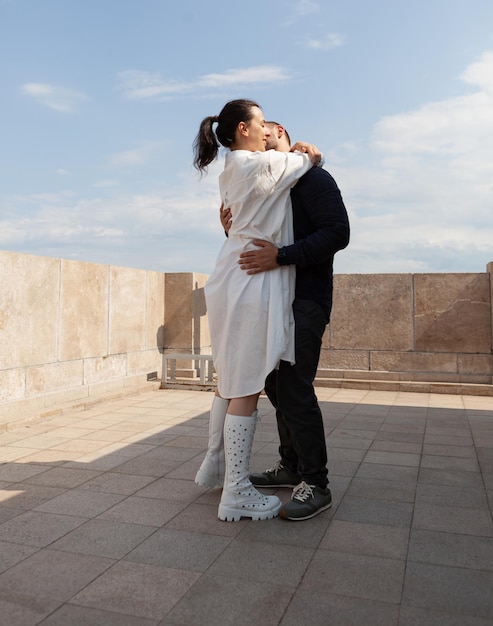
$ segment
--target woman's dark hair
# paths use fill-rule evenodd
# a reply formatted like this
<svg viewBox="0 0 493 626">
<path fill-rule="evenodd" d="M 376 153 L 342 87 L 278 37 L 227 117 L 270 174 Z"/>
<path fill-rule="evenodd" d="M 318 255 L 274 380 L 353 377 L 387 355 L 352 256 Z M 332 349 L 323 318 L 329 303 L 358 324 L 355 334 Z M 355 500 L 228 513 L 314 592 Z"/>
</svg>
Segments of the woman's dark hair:
<svg viewBox="0 0 493 626">
<path fill-rule="evenodd" d="M 205 118 L 201 123 L 200 128 L 193 145 L 195 157 L 193 162 L 196 169 L 202 172 L 208 165 L 214 161 L 217 156 L 219 149 L 219 144 L 225 147 L 230 147 L 234 141 L 237 127 L 240 122 L 248 123 L 253 117 L 253 107 L 261 108 L 256 102 L 246 99 L 239 99 L 228 102 L 223 108 L 218 116 L 210 116 Z M 218 125 L 214 134 L 212 126 L 216 121 Z"/>
</svg>

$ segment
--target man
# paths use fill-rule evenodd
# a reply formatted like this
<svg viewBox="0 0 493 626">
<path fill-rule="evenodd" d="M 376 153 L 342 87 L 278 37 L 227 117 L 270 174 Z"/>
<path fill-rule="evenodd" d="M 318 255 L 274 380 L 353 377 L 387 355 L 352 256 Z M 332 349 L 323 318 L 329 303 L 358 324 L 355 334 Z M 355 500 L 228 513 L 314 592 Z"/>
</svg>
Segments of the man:
<svg viewBox="0 0 493 626">
<path fill-rule="evenodd" d="M 296 521 L 308 519 L 329 508 L 333 502 L 328 485 L 327 454 L 322 416 L 313 385 L 319 361 L 323 333 L 330 319 L 333 282 L 333 259 L 336 252 L 346 247 L 349 242 L 349 221 L 340 191 L 331 175 L 320 167 L 314 167 L 300 179 L 291 192 L 295 243 L 279 249 L 267 241 L 253 240 L 258 249 L 243 253 L 239 261 L 243 270 L 252 273 L 275 270 L 284 265 L 296 264 L 296 284 L 293 308 L 295 323 L 295 366 L 281 360 L 279 369 L 272 371 L 265 381 L 265 391 L 275 409 L 280 440 L 280 459 L 271 468 L 260 474 L 252 474 L 249 479 L 256 487 L 294 487 L 291 500 L 281 508 L 280 517 Z M 272 132 L 265 149 L 290 150 L 289 136 L 280 124 L 268 122 Z M 227 231 L 232 216 L 226 208 L 221 215 L 222 224 Z"/>
</svg>

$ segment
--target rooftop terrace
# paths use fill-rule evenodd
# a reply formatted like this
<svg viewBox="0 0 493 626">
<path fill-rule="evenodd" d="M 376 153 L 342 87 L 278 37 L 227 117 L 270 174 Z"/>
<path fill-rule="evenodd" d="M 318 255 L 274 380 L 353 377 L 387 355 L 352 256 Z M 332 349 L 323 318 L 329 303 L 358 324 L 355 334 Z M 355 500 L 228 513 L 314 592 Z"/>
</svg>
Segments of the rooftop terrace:
<svg viewBox="0 0 493 626">
<path fill-rule="evenodd" d="M 9 625 L 80 626 L 222 625 L 343 626 L 485 626 L 493 623 L 493 397 L 321 388 L 317 390 L 325 421 L 334 506 L 307 522 L 270 521 L 226 523 L 216 519 L 220 492 L 199 487 L 192 481 L 206 449 L 211 392 L 159 389 L 151 385 L 151 391 L 97 403 L 85 411 L 69 411 L 30 425 L 19 425 L 0 435 L 0 623 Z M 260 400 L 262 423 L 255 436 L 252 470 L 264 470 L 277 459 L 277 434 L 273 410 L 265 397 Z M 291 492 L 283 488 L 276 493 L 285 501 Z"/>
</svg>

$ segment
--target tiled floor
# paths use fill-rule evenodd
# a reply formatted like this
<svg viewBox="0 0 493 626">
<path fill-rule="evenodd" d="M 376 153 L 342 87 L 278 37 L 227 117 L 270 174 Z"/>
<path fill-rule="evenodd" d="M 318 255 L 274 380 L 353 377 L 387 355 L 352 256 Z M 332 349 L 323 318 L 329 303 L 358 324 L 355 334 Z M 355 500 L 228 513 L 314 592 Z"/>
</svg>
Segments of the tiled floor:
<svg viewBox="0 0 493 626">
<path fill-rule="evenodd" d="M 175 390 L 151 391 L 116 401 L 0 435 L 0 624 L 7 626 L 111 626 L 162 625 L 403 626 L 484 626 L 493 624 L 493 398 L 349 390 L 318 389 L 326 426 L 333 508 L 306 522 L 270 521 L 226 523 L 216 519 L 220 492 L 199 487 L 192 481 L 207 444 L 210 393 Z M 277 460 L 277 433 L 273 411 L 265 398 L 261 398 L 262 423 L 255 436 L 252 470 L 261 471 Z M 283 501 L 290 497 L 289 489 L 277 491 Z"/>
</svg>

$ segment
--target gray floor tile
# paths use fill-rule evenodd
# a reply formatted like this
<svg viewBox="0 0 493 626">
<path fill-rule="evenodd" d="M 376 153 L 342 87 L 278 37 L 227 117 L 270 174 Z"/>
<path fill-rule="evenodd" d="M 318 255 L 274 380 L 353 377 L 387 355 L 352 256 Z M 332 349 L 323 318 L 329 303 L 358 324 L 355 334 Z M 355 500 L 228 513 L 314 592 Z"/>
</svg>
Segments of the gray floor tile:
<svg viewBox="0 0 493 626">
<path fill-rule="evenodd" d="M 456 470 L 468 472 L 479 472 L 480 470 L 477 460 L 474 458 L 461 458 L 454 456 L 436 456 L 423 454 L 421 461 L 421 467 L 424 468 L 440 469 L 445 470 Z"/>
<path fill-rule="evenodd" d="M 397 605 L 387 604 L 369 600 L 332 594 L 327 594 L 305 589 L 296 592 L 279 626 L 299 626 L 303 625 L 318 626 L 398 626 L 399 607 Z"/>
<path fill-rule="evenodd" d="M 86 519 L 73 516 L 60 515 L 37 511 L 28 511 L 0 525 L 0 540 L 40 547 L 46 546 L 74 529 L 84 523 Z"/>
<path fill-rule="evenodd" d="M 64 467 L 58 467 L 47 469 L 42 473 L 28 479 L 24 482 L 34 485 L 43 485 L 53 487 L 73 488 L 78 486 L 97 476 L 100 472 L 84 469 L 75 469 Z"/>
<path fill-rule="evenodd" d="M 204 493 L 204 487 L 201 487 L 190 481 L 162 478 L 160 478 L 133 495 L 140 497 L 145 497 L 190 503 L 196 500 L 200 495 Z"/>
<path fill-rule="evenodd" d="M 1 541 L 0 544 L 0 573 L 5 571 L 16 564 L 35 553 L 39 548 L 31 546 L 26 546 L 18 544 Z"/>
<path fill-rule="evenodd" d="M 431 484 L 454 485 L 460 487 L 482 488 L 483 484 L 482 478 L 479 472 L 464 471 L 448 469 L 435 469 L 421 468 L 419 474 L 419 483 Z"/>
<path fill-rule="evenodd" d="M 483 487 L 479 488 L 459 487 L 450 485 L 430 484 L 418 484 L 416 491 L 416 504 L 431 504 L 439 506 L 456 506 L 461 508 L 478 509 L 488 509 L 487 499 Z"/>
<path fill-rule="evenodd" d="M 413 607 L 402 606 L 400 614 L 399 626 L 491 626 L 492 621 L 490 620 L 457 613 L 448 613 Z"/>
<path fill-rule="evenodd" d="M 5 506 L 0 506 L 0 526 L 4 522 L 24 513 L 25 509 L 10 508 Z"/>
<path fill-rule="evenodd" d="M 134 459 L 128 460 L 114 468 L 116 472 L 127 474 L 132 474 L 145 476 L 149 476 L 155 478 L 159 478 L 176 468 L 176 466 L 182 463 L 182 461 L 177 461 L 165 458 L 149 458 L 148 455 L 143 455 Z"/>
<path fill-rule="evenodd" d="M 353 448 L 343 448 L 331 447 L 328 449 L 329 465 L 329 472 L 332 463 L 334 460 L 347 461 L 351 461 L 359 463 L 362 461 L 367 451 Z"/>
<path fill-rule="evenodd" d="M 371 463 L 362 463 L 356 475 L 357 478 L 363 478 L 381 480 L 397 481 L 401 483 L 406 482 L 410 482 L 415 483 L 418 475 L 418 467 L 399 466 Z"/>
<path fill-rule="evenodd" d="M 453 446 L 438 444 L 423 444 L 423 454 L 438 456 L 444 456 L 464 458 L 471 458 L 476 459 L 476 451 L 474 446 Z"/>
<path fill-rule="evenodd" d="M 176 606 L 169 614 L 163 624 L 183 624 L 189 626 L 249 626 L 255 624 L 266 626 L 277 626 L 293 594 L 294 588 L 284 586 L 280 576 L 268 582 L 264 582 L 214 574 L 207 572 L 200 579 L 182 598 Z"/>
<path fill-rule="evenodd" d="M 188 504 L 181 502 L 173 502 L 149 498 L 136 497 L 130 496 L 113 507 L 103 512 L 98 518 L 123 522 L 130 524 L 139 524 L 149 526 L 161 527 L 169 521 L 185 508 Z"/>
<path fill-rule="evenodd" d="M 112 472 L 107 472 L 99 475 L 80 486 L 80 489 L 85 489 L 98 492 L 119 494 L 126 495 L 132 495 L 155 480 L 153 477 Z"/>
<path fill-rule="evenodd" d="M 376 463 L 397 466 L 418 467 L 420 462 L 420 455 L 400 452 L 381 451 L 369 450 L 364 459 L 364 463 Z"/>
<path fill-rule="evenodd" d="M 70 601 L 74 604 L 139 617 L 157 620 L 162 619 L 175 605 L 199 577 L 198 573 L 173 569 L 126 561 L 120 561 L 100 576 L 97 580 L 90 584 Z"/>
<path fill-rule="evenodd" d="M 44 472 L 48 470 L 47 466 L 43 466 L 34 464 L 21 464 L 7 463 L 0 466 L 0 481 L 15 483 L 26 480 Z"/>
<path fill-rule="evenodd" d="M 245 541 L 260 541 L 269 543 L 284 544 L 287 551 L 292 546 L 305 547 L 315 549 L 319 544 L 331 522 L 332 511 L 328 510 L 311 519 L 307 520 L 302 523 L 295 523 L 277 518 L 262 524 L 251 523 L 247 523 L 244 528 L 238 536 L 238 540 Z"/>
<path fill-rule="evenodd" d="M 415 499 L 416 488 L 416 484 L 410 481 L 400 483 L 396 481 L 358 478 L 354 478 L 351 482 L 347 491 L 347 495 L 352 497 L 382 500 L 387 500 L 413 503 Z"/>
<path fill-rule="evenodd" d="M 209 570 L 210 574 L 266 583 L 276 581 L 285 586 L 295 586 L 299 584 L 314 553 L 312 549 L 300 547 L 296 547 L 257 541 L 242 541 L 235 538 L 211 566 Z M 270 521 L 252 522 L 252 524 L 261 523 L 268 524 Z"/>
<path fill-rule="evenodd" d="M 179 626 L 256 623 L 261 624 L 344 626 L 485 626 L 493 623 L 489 605 L 493 562 L 490 505 L 493 501 L 493 399 L 481 399 L 481 409 L 475 408 L 478 398 L 359 390 L 319 389 L 326 430 L 333 508 L 312 519 L 297 524 L 278 519 L 260 522 L 223 523 L 216 516 L 222 490 L 201 488 L 192 481 L 205 452 L 211 394 L 180 390 L 146 393 L 100 404 L 71 416 L 60 416 L 16 433 L 0 433 L 5 459 L 0 468 L 0 623 L 8 619 L 8 626 L 58 625 Z M 264 395 L 260 401 L 263 423 L 255 438 L 251 470 L 265 471 L 278 457 L 278 437 L 274 411 Z M 291 490 L 271 490 L 286 502 Z M 405 579 L 404 603 L 398 607 Z"/>
<path fill-rule="evenodd" d="M 423 504 L 417 503 L 414 510 L 413 528 L 417 529 L 447 532 L 488 537 L 493 537 L 493 523 L 489 511 L 481 509 L 467 509 L 450 506 L 446 507 L 429 504 Z"/>
<path fill-rule="evenodd" d="M 408 548 L 409 530 L 405 528 L 392 527 L 380 525 L 342 521 L 335 519 L 331 524 L 319 546 L 322 549 L 340 552 L 346 552 L 363 555 L 378 556 L 385 558 L 402 559 L 406 558 Z"/>
<path fill-rule="evenodd" d="M 6 626 L 35 626 L 41 623 L 44 617 L 50 614 L 60 605 L 60 601 L 53 600 L 45 598 L 38 598 L 11 592 L 7 593 L 0 591 L 0 622 Z"/>
<path fill-rule="evenodd" d="M 338 520 L 402 527 L 409 527 L 411 524 L 413 509 L 412 504 L 404 502 L 397 502 L 382 500 L 374 500 L 363 498 L 357 498 L 346 495 L 337 510 L 335 517 Z"/>
<path fill-rule="evenodd" d="M 311 593 L 317 592 L 321 594 L 335 594 L 395 604 L 400 603 L 405 566 L 405 561 L 385 558 L 324 550 L 318 550 L 308 568 L 300 586 L 302 590 L 307 590 Z"/>
<path fill-rule="evenodd" d="M 157 529 L 153 527 L 98 519 L 88 521 L 82 526 L 69 533 L 54 543 L 50 547 L 60 550 L 81 554 L 96 555 L 114 559 L 121 558 L 127 554 L 137 545 L 143 541 Z"/>
<path fill-rule="evenodd" d="M 404 442 L 400 442 L 383 440 L 379 440 L 372 443 L 370 450 L 375 451 L 373 450 L 392 452 L 398 452 L 414 454 L 421 454 L 422 444 L 420 443 Z"/>
<path fill-rule="evenodd" d="M 113 560 L 100 557 L 77 554 L 71 554 L 44 548 L 0 575 L 0 593 L 12 593 L 61 602 L 66 601 L 96 578 L 113 564 Z"/>
<path fill-rule="evenodd" d="M 23 483 L 17 483 L 3 490 L 2 506 L 16 508 L 26 510 L 30 510 L 53 498 L 65 492 L 66 488 L 36 486 Z"/>
<path fill-rule="evenodd" d="M 42 626 L 155 626 L 159 623 L 157 621 L 140 617 L 125 615 L 108 611 L 78 606 L 71 604 L 65 604 L 42 622 Z"/>
<path fill-rule="evenodd" d="M 164 528 L 157 531 L 133 550 L 126 556 L 127 560 L 170 568 L 203 572 L 219 557 L 230 543 L 231 538 Z"/>
<path fill-rule="evenodd" d="M 402 432 L 399 430 L 380 430 L 375 437 L 375 441 L 388 441 L 408 443 L 423 444 L 423 435 L 418 433 L 410 432 Z"/>
<path fill-rule="evenodd" d="M 456 613 L 489 619 L 493 619 L 493 572 L 488 572 L 409 562 L 406 573 L 403 596 L 403 604 L 410 605 L 451 613 Z"/>
<path fill-rule="evenodd" d="M 489 537 L 481 537 L 462 534 L 455 534 L 447 532 L 437 532 L 413 529 L 411 534 L 408 559 L 412 561 L 482 570 L 493 571 L 493 540 Z"/>
<path fill-rule="evenodd" d="M 493 472 L 493 448 L 479 447 L 483 445 L 480 442 L 478 445 L 477 451 L 479 463 L 483 472 Z"/>
<path fill-rule="evenodd" d="M 53 499 L 38 506 L 35 510 L 40 511 L 91 518 L 96 516 L 113 506 L 124 498 L 124 496 L 117 494 L 97 493 L 79 489 L 73 489 L 54 498 Z"/>
</svg>

